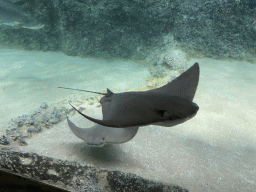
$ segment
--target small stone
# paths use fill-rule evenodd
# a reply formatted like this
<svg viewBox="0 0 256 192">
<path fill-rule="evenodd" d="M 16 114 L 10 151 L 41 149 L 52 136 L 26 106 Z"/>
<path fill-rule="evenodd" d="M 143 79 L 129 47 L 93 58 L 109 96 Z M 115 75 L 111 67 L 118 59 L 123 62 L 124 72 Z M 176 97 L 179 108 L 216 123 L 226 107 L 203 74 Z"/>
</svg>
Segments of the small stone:
<svg viewBox="0 0 256 192">
<path fill-rule="evenodd" d="M 24 119 L 19 118 L 22 117 L 20 116 L 17 118 L 12 119 L 13 122 L 17 124 L 16 125 L 19 127 L 22 127 L 24 124 Z M 11 125 L 13 125 L 12 122 Z"/>
<path fill-rule="evenodd" d="M 153 87 L 155 86 L 151 83 L 150 83 L 146 86 L 149 87 Z"/>
<path fill-rule="evenodd" d="M 42 119 L 43 121 L 41 122 L 45 123 L 48 122 L 52 124 L 56 124 L 61 121 L 65 119 L 65 115 L 61 113 L 61 111 L 56 107 L 51 108 L 47 109 L 45 113 L 43 115 Z"/>
<path fill-rule="evenodd" d="M 81 106 L 80 105 L 79 110 L 85 110 L 86 108 Z"/>
<path fill-rule="evenodd" d="M 56 118 L 53 118 L 49 120 L 49 123 L 54 124 L 56 124 L 60 121 Z"/>
<path fill-rule="evenodd" d="M 13 128 L 11 129 L 6 129 L 6 134 L 9 135 L 18 135 L 19 134 L 19 130 L 18 132 L 17 128 Z"/>
<path fill-rule="evenodd" d="M 20 146 L 24 146 L 28 145 L 26 141 L 22 138 L 19 138 L 18 143 Z"/>
<path fill-rule="evenodd" d="M 47 109 L 48 108 L 48 104 L 45 102 L 43 102 L 40 107 L 42 109 Z"/>
<path fill-rule="evenodd" d="M 17 141 L 18 137 L 13 135 L 10 137 L 14 140 L 12 141 Z"/>
<path fill-rule="evenodd" d="M 36 133 L 41 131 L 41 128 L 39 127 L 32 127 L 32 126 L 28 128 L 27 131 L 29 133 Z"/>
<path fill-rule="evenodd" d="M 32 116 L 28 116 L 25 121 L 24 124 L 29 125 L 33 125 L 34 123 L 34 118 L 33 120 Z"/>
<path fill-rule="evenodd" d="M 8 145 L 9 143 L 9 142 L 6 136 L 4 135 L 3 134 L 0 138 L 0 144 L 4 145 Z"/>
<path fill-rule="evenodd" d="M 90 102 L 89 105 L 93 105 L 94 103 L 95 102 Z"/>
<path fill-rule="evenodd" d="M 11 134 L 11 130 L 10 129 L 6 129 L 6 134 L 9 135 Z"/>
</svg>

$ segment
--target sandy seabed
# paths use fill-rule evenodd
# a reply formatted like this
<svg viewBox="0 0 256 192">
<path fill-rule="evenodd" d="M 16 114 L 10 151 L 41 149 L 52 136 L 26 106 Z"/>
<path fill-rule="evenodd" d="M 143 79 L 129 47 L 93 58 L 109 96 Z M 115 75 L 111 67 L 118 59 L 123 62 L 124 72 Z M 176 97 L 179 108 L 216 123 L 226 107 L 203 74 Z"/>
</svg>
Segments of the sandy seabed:
<svg viewBox="0 0 256 192">
<path fill-rule="evenodd" d="M 62 122 L 51 128 L 26 140 L 28 146 L 19 147 L 21 151 L 35 152 L 41 155 L 88 164 L 92 164 L 102 169 L 117 170 L 134 173 L 147 178 L 181 186 L 193 192 L 208 191 L 256 191 L 256 104 L 256 65 L 244 62 L 234 61 L 219 61 L 211 59 L 189 60 L 189 66 L 198 61 L 200 68 L 200 77 L 198 89 L 195 96 L 194 102 L 198 104 L 200 108 L 198 114 L 192 119 L 180 125 L 169 128 L 154 126 L 141 127 L 135 137 L 129 142 L 119 145 L 107 145 L 101 148 L 86 146 L 83 141 L 76 137 L 69 128 L 66 121 Z M 0 73 L 0 90 L 1 98 L 0 103 L 3 107 L 0 113 L 1 117 L 0 121 L 3 126 L 12 118 L 32 111 L 38 108 L 42 102 L 53 103 L 67 98 L 72 92 L 55 89 L 60 85 L 69 87 L 85 88 L 96 91 L 103 91 L 107 87 L 111 89 L 123 89 L 140 85 L 148 75 L 147 70 L 132 63 L 118 61 L 108 62 L 101 60 L 85 59 L 68 57 L 60 53 L 47 53 L 0 50 L 1 57 L 0 61 L 2 69 Z M 80 127 L 89 127 L 94 124 L 77 114 L 70 119 Z M 94 106 L 87 107 L 84 113 L 96 118 L 101 118 L 101 109 Z"/>
</svg>

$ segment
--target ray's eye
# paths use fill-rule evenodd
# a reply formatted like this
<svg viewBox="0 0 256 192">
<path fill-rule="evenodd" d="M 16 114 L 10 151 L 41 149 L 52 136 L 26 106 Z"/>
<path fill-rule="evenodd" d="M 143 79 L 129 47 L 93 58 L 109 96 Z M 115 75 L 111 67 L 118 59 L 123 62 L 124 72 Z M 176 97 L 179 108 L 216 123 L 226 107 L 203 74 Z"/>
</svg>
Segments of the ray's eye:
<svg viewBox="0 0 256 192">
<path fill-rule="evenodd" d="M 162 119 L 166 119 L 173 120 L 182 119 L 182 117 L 178 115 L 170 114 L 168 111 L 164 110 L 159 110 L 158 112 L 160 116 Z"/>
<path fill-rule="evenodd" d="M 163 119 L 165 117 L 166 113 L 166 111 L 164 110 L 160 110 L 158 111 L 161 118 Z"/>
</svg>

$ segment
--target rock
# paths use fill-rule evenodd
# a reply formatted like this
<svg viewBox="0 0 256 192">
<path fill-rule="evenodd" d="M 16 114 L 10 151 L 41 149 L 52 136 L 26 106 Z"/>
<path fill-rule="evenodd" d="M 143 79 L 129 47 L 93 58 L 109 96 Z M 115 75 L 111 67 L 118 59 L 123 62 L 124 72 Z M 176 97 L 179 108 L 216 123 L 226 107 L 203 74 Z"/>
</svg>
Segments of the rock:
<svg viewBox="0 0 256 192">
<path fill-rule="evenodd" d="M 13 135 L 9 136 L 14 140 L 12 141 L 16 141 L 20 138 L 17 136 Z"/>
<path fill-rule="evenodd" d="M 41 127 L 39 126 L 38 126 L 34 127 L 36 126 L 32 126 L 28 128 L 27 131 L 27 132 L 31 134 L 32 133 L 37 133 L 41 131 Z"/>
<path fill-rule="evenodd" d="M 18 117 L 11 120 L 13 123 L 14 124 L 18 127 L 22 127 L 24 125 L 33 125 L 34 123 L 34 117 L 30 115 L 25 114 L 23 115 Z"/>
<path fill-rule="evenodd" d="M 9 135 L 16 135 L 20 134 L 20 133 L 17 128 L 13 127 L 15 128 L 10 129 L 6 129 L 6 134 Z"/>
<path fill-rule="evenodd" d="M 47 109 L 48 108 L 48 104 L 45 102 L 39 107 L 42 109 Z"/>
<path fill-rule="evenodd" d="M 14 128 L 10 129 L 6 129 L 6 135 L 14 141 L 17 141 L 21 135 L 21 133 L 17 128 Z"/>
<path fill-rule="evenodd" d="M 163 64 L 170 68 L 172 70 L 178 70 L 182 72 L 186 70 L 187 68 L 187 60 L 185 55 L 182 51 L 178 50 L 171 50 L 166 53 L 163 60 Z"/>
<path fill-rule="evenodd" d="M 134 174 L 132 174 L 116 171 L 101 170 L 95 167 L 74 162 L 64 161 L 43 156 L 33 153 L 28 153 L 18 152 L 0 148 L 0 168 L 7 172 L 14 173 L 26 178 L 35 180 L 70 191 L 89 191 L 102 192 L 109 191 L 113 192 L 124 191 L 149 192 L 151 191 L 164 192 L 187 192 L 189 191 L 178 186 L 162 184 L 162 183 L 142 178 Z"/>
<path fill-rule="evenodd" d="M 157 65 L 159 64 L 152 66 L 151 65 L 148 69 L 150 74 L 153 78 L 157 77 L 155 78 L 161 78 L 166 76 L 167 74 L 166 69 L 161 65 Z"/>
<path fill-rule="evenodd" d="M 19 137 L 18 139 L 18 143 L 20 146 L 24 146 L 28 145 L 26 141 L 25 142 L 24 137 Z"/>
<path fill-rule="evenodd" d="M 56 124 L 64 120 L 67 114 L 68 114 L 73 110 L 67 108 L 63 106 L 59 107 L 60 106 L 56 105 L 50 107 L 44 102 L 40 107 L 38 110 L 34 111 L 31 115 L 25 114 L 16 118 L 13 118 L 7 127 L 6 132 L 7 138 L 9 137 L 10 138 L 14 141 L 18 141 L 19 146 L 20 145 L 26 145 L 26 142 L 21 139 L 24 135 L 26 133 L 30 134 L 32 137 L 32 133 L 36 133 L 40 132 L 43 128 L 48 128 L 52 127 L 52 125 Z"/>
<path fill-rule="evenodd" d="M 80 106 L 78 110 L 81 111 L 86 110 L 86 107 Z"/>
<path fill-rule="evenodd" d="M 0 144 L 4 145 L 8 145 L 9 143 L 9 142 L 6 136 L 5 135 L 1 135 L 3 136 L 0 136 Z"/>
<path fill-rule="evenodd" d="M 65 119 L 66 114 L 64 114 L 62 113 L 60 108 L 58 108 L 55 106 L 51 107 L 50 107 L 41 115 L 43 116 L 39 116 L 38 119 L 40 121 L 42 121 L 42 123 L 46 123 L 46 125 L 48 121 L 51 124 L 58 124 L 56 123 L 60 122 Z"/>
</svg>

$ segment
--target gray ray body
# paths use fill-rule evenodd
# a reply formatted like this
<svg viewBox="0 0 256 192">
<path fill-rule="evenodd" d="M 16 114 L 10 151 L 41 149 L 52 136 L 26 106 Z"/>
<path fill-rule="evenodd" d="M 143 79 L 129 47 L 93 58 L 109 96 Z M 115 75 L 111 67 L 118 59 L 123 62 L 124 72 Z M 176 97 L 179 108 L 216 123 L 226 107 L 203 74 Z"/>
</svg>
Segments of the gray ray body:
<svg viewBox="0 0 256 192">
<path fill-rule="evenodd" d="M 198 63 L 196 63 L 177 78 L 163 86 L 152 90 L 135 92 L 113 93 L 109 90 L 101 99 L 100 102 L 102 106 L 103 119 L 101 120 L 95 119 L 84 114 L 71 105 L 77 112 L 86 118 L 96 123 L 97 124 L 89 128 L 80 128 L 76 126 L 68 119 L 68 123 L 70 128 L 74 134 L 85 141 L 89 145 L 101 146 L 108 143 L 123 143 L 132 139 L 136 134 L 139 127 L 149 125 L 151 124 L 160 126 L 169 127 L 180 124 L 194 117 L 199 109 L 198 105 L 192 102 L 198 85 L 199 77 L 199 67 Z"/>
<path fill-rule="evenodd" d="M 119 144 L 124 143 L 132 139 L 136 134 L 139 128 L 140 127 L 120 128 L 115 128 L 107 127 L 97 124 L 93 126 L 90 128 L 81 128 L 77 126 L 67 118 L 68 124 L 71 130 L 76 136 L 85 141 L 87 145 L 99 146 L 100 147 L 108 143 L 110 144 L 114 144 L 119 143 Z"/>
<path fill-rule="evenodd" d="M 36 29 L 42 28 L 45 25 L 38 24 L 38 22 L 33 18 L 28 15 L 22 10 L 17 6 L 9 0 L 0 0 L 0 23 L 7 25 L 13 26 L 17 24 L 20 24 L 23 28 Z"/>
</svg>

